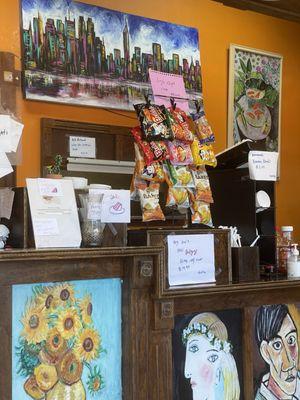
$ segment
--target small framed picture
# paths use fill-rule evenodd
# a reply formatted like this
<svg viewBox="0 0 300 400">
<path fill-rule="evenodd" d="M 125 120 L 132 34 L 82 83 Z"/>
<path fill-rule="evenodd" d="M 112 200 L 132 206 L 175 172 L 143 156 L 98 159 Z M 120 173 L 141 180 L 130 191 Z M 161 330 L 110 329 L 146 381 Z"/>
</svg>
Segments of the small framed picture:
<svg viewBox="0 0 300 400">
<path fill-rule="evenodd" d="M 265 151 L 280 152 L 281 100 L 282 70 L 282 56 L 278 54 L 231 44 L 230 49 L 229 76 L 228 121 L 228 147 L 232 146 L 240 142 L 246 138 L 259 143 L 259 149 Z"/>
</svg>

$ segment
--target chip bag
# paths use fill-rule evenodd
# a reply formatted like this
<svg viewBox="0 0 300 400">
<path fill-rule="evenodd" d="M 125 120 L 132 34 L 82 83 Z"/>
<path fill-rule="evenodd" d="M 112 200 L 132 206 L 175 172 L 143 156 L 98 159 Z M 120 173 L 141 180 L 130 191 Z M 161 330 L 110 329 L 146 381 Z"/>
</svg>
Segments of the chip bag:
<svg viewBox="0 0 300 400">
<path fill-rule="evenodd" d="M 131 130 L 131 132 L 142 153 L 141 158 L 143 158 L 146 164 L 149 165 L 157 161 L 162 161 L 169 158 L 169 154 L 167 146 L 165 142 L 161 141 L 154 141 L 148 142 L 142 139 L 141 135 L 141 131 L 139 127 L 136 127 Z"/>
<path fill-rule="evenodd" d="M 195 185 L 192 176 L 191 171 L 186 167 L 188 166 L 176 166 L 172 165 L 168 160 L 164 167 L 166 183 L 170 186 L 178 187 L 195 188 Z"/>
<path fill-rule="evenodd" d="M 196 133 L 199 139 L 201 144 L 211 143 L 215 142 L 215 137 L 213 132 L 203 111 L 199 113 L 191 115 L 194 121 Z"/>
<path fill-rule="evenodd" d="M 143 138 L 148 141 L 159 140 L 172 140 L 174 137 L 171 129 L 168 124 L 169 122 L 167 118 L 165 106 L 161 105 L 161 106 L 149 104 L 135 104 L 134 107 L 136 111 L 138 117 L 140 121 L 142 132 Z"/>
<path fill-rule="evenodd" d="M 168 115 L 170 123 L 171 129 L 173 133 L 175 139 L 183 141 L 183 142 L 192 143 L 194 138 L 194 135 L 190 127 L 191 126 L 190 121 L 184 111 L 178 108 L 172 109 L 174 108 L 169 108 L 168 111 Z"/>
<path fill-rule="evenodd" d="M 177 140 L 173 140 L 175 141 L 170 141 L 167 143 L 169 152 L 170 162 L 174 165 L 188 165 L 193 163 L 193 159 L 191 150 L 190 145 L 184 142 Z"/>
<path fill-rule="evenodd" d="M 135 170 L 138 177 L 147 181 L 162 182 L 164 181 L 164 174 L 163 169 L 161 164 L 157 162 L 154 162 L 148 166 L 145 162 L 142 156 L 139 148 L 137 144 L 138 143 L 134 143 L 136 164 L 135 169 Z"/>
<path fill-rule="evenodd" d="M 192 173 L 195 185 L 195 200 L 201 200 L 208 203 L 213 203 L 213 198 L 210 186 L 209 178 L 204 166 L 200 166 L 197 170 L 192 170 Z"/>
<path fill-rule="evenodd" d="M 169 187 L 168 192 L 166 203 L 166 207 L 183 208 L 188 208 L 190 204 L 187 189 L 183 188 L 181 188 Z"/>
<path fill-rule="evenodd" d="M 192 154 L 193 156 L 195 166 L 208 165 L 215 167 L 217 165 L 217 161 L 215 156 L 214 153 L 212 145 L 201 145 L 198 139 L 196 138 L 191 145 Z"/>
<path fill-rule="evenodd" d="M 214 227 L 213 226 L 209 204 L 201 201 L 196 201 L 192 203 L 191 207 L 191 211 L 192 213 L 191 218 L 192 224 L 202 224 L 206 225 L 210 227 Z"/>
<path fill-rule="evenodd" d="M 158 220 L 166 220 L 160 206 L 159 201 L 159 184 L 151 182 L 146 188 L 138 190 L 139 195 L 141 204 L 142 212 L 142 218 L 143 222 L 155 221 Z"/>
</svg>

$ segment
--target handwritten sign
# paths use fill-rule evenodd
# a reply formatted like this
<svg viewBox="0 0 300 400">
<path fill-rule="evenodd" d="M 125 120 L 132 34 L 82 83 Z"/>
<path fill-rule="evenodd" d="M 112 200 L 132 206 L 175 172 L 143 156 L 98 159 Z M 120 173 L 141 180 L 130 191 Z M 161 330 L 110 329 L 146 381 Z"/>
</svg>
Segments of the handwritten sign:
<svg viewBox="0 0 300 400">
<path fill-rule="evenodd" d="M 170 107 L 170 98 L 173 96 L 178 107 L 187 112 L 189 111 L 189 107 L 187 98 L 187 94 L 185 88 L 183 78 L 181 75 L 171 74 L 153 70 L 149 70 L 149 75 L 153 93 L 154 99 L 155 104 L 160 105 L 165 105 L 166 107 Z"/>
<path fill-rule="evenodd" d="M 13 119 L 8 115 L 0 115 L 0 150 L 3 152 L 16 152 L 24 126 L 24 125 L 18 122 Z"/>
<path fill-rule="evenodd" d="M 278 152 L 256 151 L 250 151 L 248 157 L 249 171 L 250 179 L 260 181 L 277 181 L 278 156 Z"/>
<path fill-rule="evenodd" d="M 210 283 L 215 281 L 214 241 L 214 234 L 204 234 L 196 235 L 170 235 L 167 237 L 168 243 L 168 277 L 170 286 L 189 284 Z"/>
<path fill-rule="evenodd" d="M 70 157 L 87 158 L 96 158 L 96 139 L 91 137 L 75 136 L 70 136 L 69 141 L 69 147 Z"/>
<path fill-rule="evenodd" d="M 101 218 L 101 222 L 110 223 L 130 223 L 130 190 L 107 190 L 102 193 L 104 193 L 102 204 Z"/>
<path fill-rule="evenodd" d="M 35 219 L 33 220 L 33 224 L 34 234 L 37 236 L 53 236 L 59 235 L 59 229 L 57 220 L 54 218 L 38 218 L 40 219 Z"/>
</svg>

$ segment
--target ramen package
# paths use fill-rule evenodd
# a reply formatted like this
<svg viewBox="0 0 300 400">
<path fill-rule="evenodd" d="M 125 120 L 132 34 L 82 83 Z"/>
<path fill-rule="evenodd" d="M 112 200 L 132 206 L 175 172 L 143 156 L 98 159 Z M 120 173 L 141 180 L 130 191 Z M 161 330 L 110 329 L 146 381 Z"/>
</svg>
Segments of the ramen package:
<svg viewBox="0 0 300 400">
<path fill-rule="evenodd" d="M 193 159 L 191 150 L 190 145 L 184 142 L 177 140 L 172 141 L 168 142 L 168 151 L 169 149 L 170 162 L 174 165 L 188 165 L 193 163 Z"/>
<path fill-rule="evenodd" d="M 208 165 L 215 167 L 217 165 L 217 161 L 215 156 L 214 153 L 212 145 L 201 145 L 198 139 L 195 139 L 191 145 L 192 154 L 193 156 L 195 166 Z"/>
<path fill-rule="evenodd" d="M 134 107 L 140 121 L 143 137 L 146 141 L 161 140 L 173 140 L 173 135 L 172 131 L 169 126 L 165 106 L 161 105 L 161 106 L 149 104 L 138 104 L 133 106 Z"/>
<path fill-rule="evenodd" d="M 194 135 L 191 129 L 190 128 L 190 123 L 189 119 L 184 111 L 178 108 L 172 109 L 174 108 L 170 108 L 169 110 L 168 108 L 168 113 L 171 129 L 173 133 L 175 139 L 183 141 L 183 142 L 192 143 L 193 139 L 194 139 Z"/>
<path fill-rule="evenodd" d="M 181 188 L 169 187 L 168 192 L 166 203 L 166 207 L 181 208 L 188 208 L 190 204 L 187 189 L 183 188 Z"/>
<path fill-rule="evenodd" d="M 196 201 L 192 203 L 191 208 L 192 215 L 191 216 L 191 220 L 193 224 L 203 224 L 211 227 L 213 226 L 210 209 L 210 205 L 207 203 L 200 201 Z"/>
<path fill-rule="evenodd" d="M 159 201 L 159 183 L 150 182 L 145 188 L 138 190 L 139 195 L 141 204 L 142 212 L 143 216 L 142 217 L 143 222 L 146 222 L 158 220 L 166 220 L 160 206 Z"/>
<path fill-rule="evenodd" d="M 204 166 L 203 166 L 201 167 L 200 168 L 196 170 L 192 170 L 192 173 L 195 185 L 195 200 L 201 200 L 208 203 L 213 203 L 213 199 L 211 190 L 210 185 L 209 178 Z"/>
<path fill-rule="evenodd" d="M 199 113 L 195 114 L 192 116 L 194 121 L 195 126 L 197 135 L 201 144 L 211 143 L 215 142 L 215 137 L 213 132 L 203 111 Z"/>
</svg>

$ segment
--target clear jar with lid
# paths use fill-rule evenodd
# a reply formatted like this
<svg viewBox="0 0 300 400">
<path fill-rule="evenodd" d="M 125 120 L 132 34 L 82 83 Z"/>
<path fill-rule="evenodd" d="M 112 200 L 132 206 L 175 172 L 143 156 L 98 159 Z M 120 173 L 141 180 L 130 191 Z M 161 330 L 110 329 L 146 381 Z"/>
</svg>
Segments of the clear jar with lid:
<svg viewBox="0 0 300 400">
<path fill-rule="evenodd" d="M 282 226 L 281 229 L 281 234 L 278 241 L 278 272 L 284 274 L 288 273 L 287 272 L 287 261 L 291 254 L 291 252 L 293 241 L 293 226 Z"/>
</svg>

